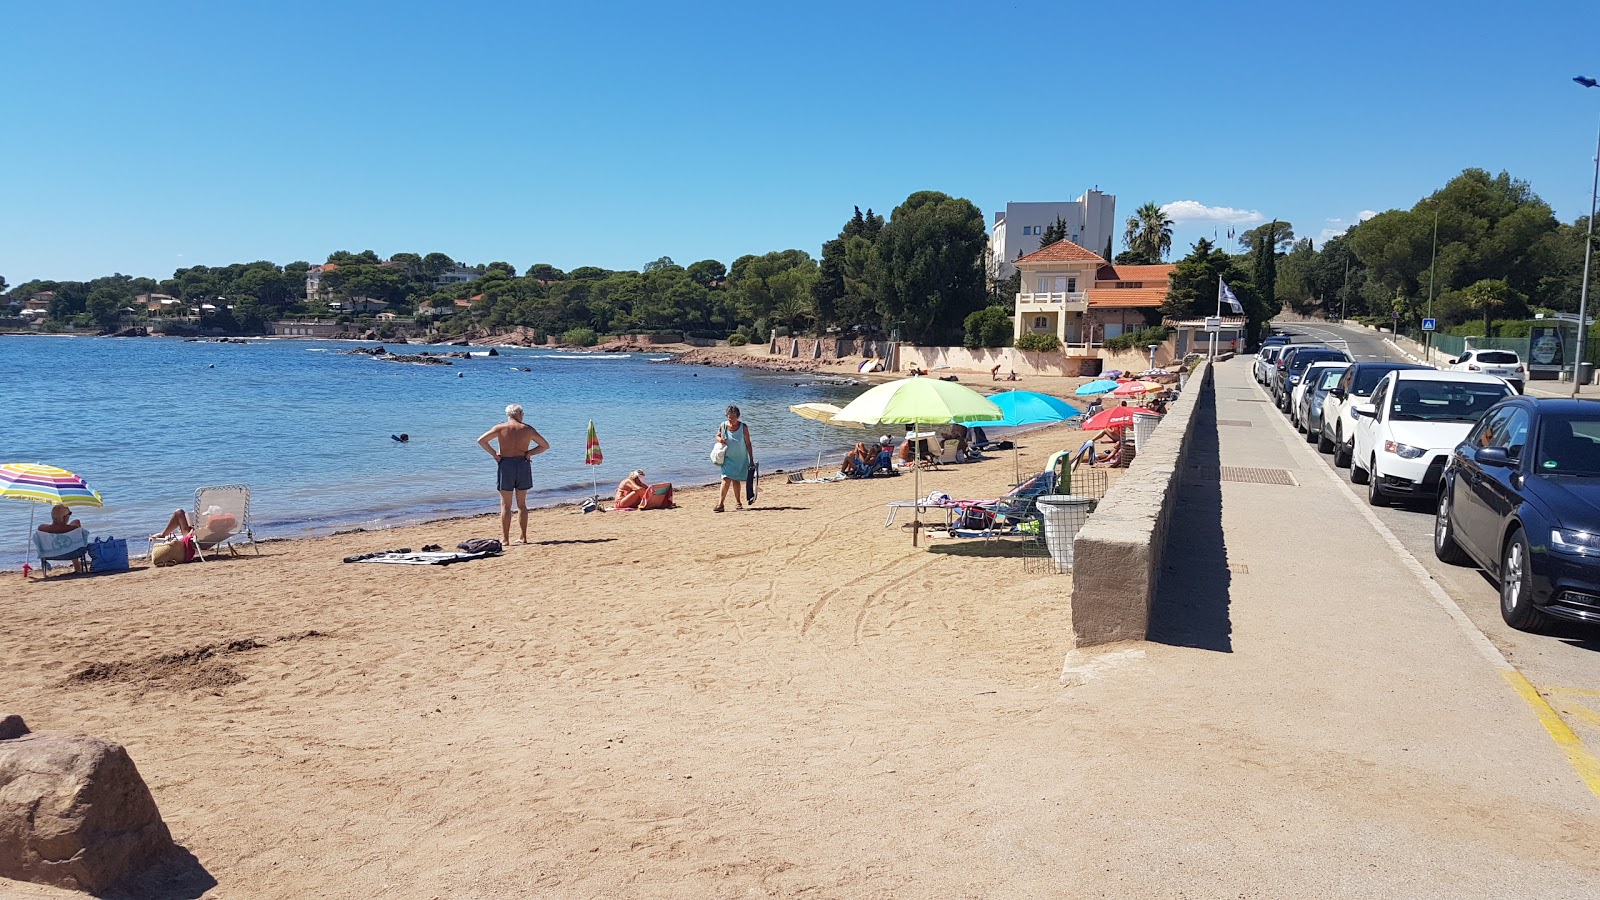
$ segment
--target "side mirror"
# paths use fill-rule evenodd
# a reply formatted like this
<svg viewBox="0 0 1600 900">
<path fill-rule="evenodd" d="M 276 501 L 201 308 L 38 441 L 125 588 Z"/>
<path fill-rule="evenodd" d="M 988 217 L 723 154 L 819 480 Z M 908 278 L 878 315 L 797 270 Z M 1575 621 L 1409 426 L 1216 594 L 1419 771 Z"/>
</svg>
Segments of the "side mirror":
<svg viewBox="0 0 1600 900">
<path fill-rule="evenodd" d="M 1329 395 L 1343 399 L 1348 395 L 1343 388 L 1335 387 L 1329 390 Z"/>
<path fill-rule="evenodd" d="M 1483 447 L 1476 450 L 1473 455 L 1474 461 L 1481 466 L 1510 468 L 1513 464 L 1506 449 L 1501 447 Z"/>
<path fill-rule="evenodd" d="M 1453 359 L 1448 360 L 1448 364 L 1454 365 L 1459 363 L 1459 359 L 1455 358 L 1451 358 Z"/>
<path fill-rule="evenodd" d="M 1357 418 L 1376 418 L 1377 413 L 1375 405 L 1370 404 L 1362 404 L 1352 407 L 1352 415 Z"/>
</svg>

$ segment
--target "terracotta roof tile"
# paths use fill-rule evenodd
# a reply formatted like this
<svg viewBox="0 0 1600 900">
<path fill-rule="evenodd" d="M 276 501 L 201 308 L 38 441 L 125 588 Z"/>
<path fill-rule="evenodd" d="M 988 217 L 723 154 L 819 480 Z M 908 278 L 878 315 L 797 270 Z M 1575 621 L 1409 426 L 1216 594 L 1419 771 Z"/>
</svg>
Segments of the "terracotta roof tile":
<svg viewBox="0 0 1600 900">
<path fill-rule="evenodd" d="M 1096 274 L 1096 281 L 1164 281 L 1170 278 L 1171 274 L 1175 269 L 1175 265 L 1169 264 L 1157 265 L 1104 265 Z"/>
<path fill-rule="evenodd" d="M 1013 266 L 1024 262 L 1093 262 L 1105 265 L 1106 261 L 1098 255 L 1070 241 L 1062 240 L 1014 260 Z"/>
<path fill-rule="evenodd" d="M 1141 308 L 1158 307 L 1165 301 L 1168 291 L 1166 285 L 1156 287 L 1148 287 L 1139 289 L 1093 288 L 1089 291 L 1088 304 L 1090 308 Z"/>
</svg>

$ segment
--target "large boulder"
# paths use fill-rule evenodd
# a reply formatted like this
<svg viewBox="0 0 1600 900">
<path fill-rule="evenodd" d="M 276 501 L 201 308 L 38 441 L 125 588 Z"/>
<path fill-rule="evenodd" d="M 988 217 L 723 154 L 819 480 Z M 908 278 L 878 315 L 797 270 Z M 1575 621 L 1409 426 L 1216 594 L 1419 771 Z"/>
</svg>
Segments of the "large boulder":
<svg viewBox="0 0 1600 900">
<path fill-rule="evenodd" d="M 89 736 L 29 732 L 18 717 L 7 717 L 0 734 L 16 736 L 0 740 L 0 876 L 100 894 L 130 885 L 150 868 L 179 854 L 151 795 L 129 755 L 121 745 Z"/>
</svg>

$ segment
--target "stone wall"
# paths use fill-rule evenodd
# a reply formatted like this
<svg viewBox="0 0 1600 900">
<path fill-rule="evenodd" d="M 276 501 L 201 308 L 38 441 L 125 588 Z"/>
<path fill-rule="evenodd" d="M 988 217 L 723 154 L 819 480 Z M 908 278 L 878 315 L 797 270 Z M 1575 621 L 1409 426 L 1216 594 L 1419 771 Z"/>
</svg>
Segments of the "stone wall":
<svg viewBox="0 0 1600 900">
<path fill-rule="evenodd" d="M 1066 356 L 1059 352 L 1046 353 L 1021 351 L 1014 348 L 1003 348 L 971 350 L 958 347 L 933 347 L 901 345 L 900 360 L 902 368 L 915 365 L 928 370 L 943 366 L 957 371 L 986 374 L 998 363 L 1001 373 L 1015 372 L 1020 375 L 1076 376 L 1080 374 L 1081 361 L 1078 357 Z"/>
<path fill-rule="evenodd" d="M 1212 369 L 1203 361 L 1187 380 L 1187 391 L 1140 449 L 1128 472 L 1112 486 L 1075 539 L 1071 602 L 1074 647 L 1144 639 L 1161 569 L 1161 559 L 1178 487 L 1188 455 L 1196 408 L 1215 402 Z"/>
</svg>

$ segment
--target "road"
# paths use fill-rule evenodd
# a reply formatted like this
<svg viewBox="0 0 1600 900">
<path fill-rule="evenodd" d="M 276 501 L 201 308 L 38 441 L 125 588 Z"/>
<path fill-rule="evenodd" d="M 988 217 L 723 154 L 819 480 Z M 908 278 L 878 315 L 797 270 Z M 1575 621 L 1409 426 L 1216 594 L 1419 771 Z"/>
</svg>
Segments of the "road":
<svg viewBox="0 0 1600 900">
<path fill-rule="evenodd" d="M 1432 549 L 1433 510 L 1431 504 L 1377 508 L 1373 510 L 1406 549 L 1501 652 L 1540 691 L 1589 748 L 1589 753 L 1600 755 L 1600 629 L 1568 625 L 1549 635 L 1530 634 L 1512 629 L 1500 619 L 1497 586 L 1476 568 L 1452 566 L 1438 561 Z M 1319 323 L 1284 322 L 1276 325 L 1301 340 L 1322 341 L 1346 350 L 1355 361 L 1405 361 L 1378 334 L 1365 328 Z M 1320 454 L 1280 416 L 1281 436 L 1332 470 L 1332 456 Z M 1365 500 L 1365 489 L 1349 483 L 1348 469 L 1337 470 L 1349 491 Z M 1253 362 L 1248 356 L 1240 362 Z"/>
</svg>

